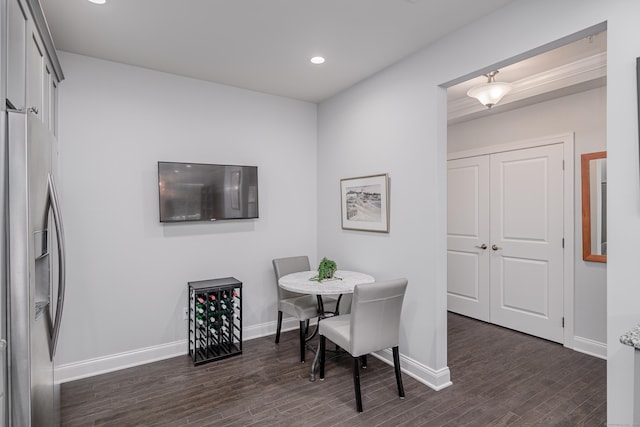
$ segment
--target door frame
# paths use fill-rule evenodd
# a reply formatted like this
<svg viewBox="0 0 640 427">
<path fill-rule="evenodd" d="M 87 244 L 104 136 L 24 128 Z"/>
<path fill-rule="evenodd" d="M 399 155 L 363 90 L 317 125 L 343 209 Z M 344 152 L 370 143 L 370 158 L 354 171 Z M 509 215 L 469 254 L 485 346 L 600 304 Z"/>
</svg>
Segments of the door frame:
<svg viewBox="0 0 640 427">
<path fill-rule="evenodd" d="M 575 346 L 574 333 L 574 266 L 575 260 L 574 255 L 575 249 L 574 226 L 575 222 L 574 195 L 575 191 L 574 182 L 574 132 L 565 133 L 506 143 L 449 153 L 447 155 L 447 161 L 452 160 L 537 147 L 558 144 L 562 144 L 563 148 L 564 167 L 563 188 L 564 192 L 563 209 L 563 228 L 564 240 L 563 263 L 563 304 L 564 320 L 563 345 L 573 350 Z"/>
</svg>

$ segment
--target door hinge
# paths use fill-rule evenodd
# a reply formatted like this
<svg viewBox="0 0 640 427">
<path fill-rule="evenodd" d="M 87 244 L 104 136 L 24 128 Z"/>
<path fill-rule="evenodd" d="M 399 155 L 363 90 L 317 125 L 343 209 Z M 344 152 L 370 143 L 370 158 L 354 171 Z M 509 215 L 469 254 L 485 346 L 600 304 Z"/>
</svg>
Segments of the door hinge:
<svg viewBox="0 0 640 427">
<path fill-rule="evenodd" d="M 562 238 L 562 248 L 566 247 L 565 246 L 565 240 L 566 239 Z"/>
<path fill-rule="evenodd" d="M 562 163 L 562 169 L 564 172 L 565 168 L 565 160 L 563 160 Z"/>
<path fill-rule="evenodd" d="M 565 319 L 566 318 L 562 317 L 562 328 L 566 327 L 565 326 Z"/>
</svg>

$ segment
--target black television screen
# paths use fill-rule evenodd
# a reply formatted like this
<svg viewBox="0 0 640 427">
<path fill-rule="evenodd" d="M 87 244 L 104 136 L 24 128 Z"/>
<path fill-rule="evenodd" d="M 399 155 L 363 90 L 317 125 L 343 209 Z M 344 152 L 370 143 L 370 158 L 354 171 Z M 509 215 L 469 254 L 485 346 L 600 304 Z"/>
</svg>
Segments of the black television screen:
<svg viewBox="0 0 640 427">
<path fill-rule="evenodd" d="M 207 221 L 212 221 L 228 219 L 241 219 L 258 218 L 258 175 L 256 166 L 245 166 L 189 163 L 163 162 L 158 162 L 159 208 L 160 222 Z"/>
</svg>

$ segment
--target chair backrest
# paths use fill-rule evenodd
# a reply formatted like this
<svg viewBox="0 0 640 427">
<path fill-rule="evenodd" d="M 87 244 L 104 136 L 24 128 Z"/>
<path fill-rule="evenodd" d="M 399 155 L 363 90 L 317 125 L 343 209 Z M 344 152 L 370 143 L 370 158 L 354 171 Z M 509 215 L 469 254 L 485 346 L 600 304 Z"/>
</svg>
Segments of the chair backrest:
<svg viewBox="0 0 640 427">
<path fill-rule="evenodd" d="M 408 280 L 403 278 L 366 284 L 356 285 L 354 289 L 351 312 L 350 335 L 350 342 L 351 348 L 347 350 L 354 356 L 358 356 L 399 345 L 399 330 L 402 306 Z"/>
<path fill-rule="evenodd" d="M 292 273 L 311 270 L 308 257 L 306 256 L 296 256 L 294 257 L 280 258 L 272 260 L 276 281 L 276 287 L 278 291 L 278 298 L 279 300 L 301 296 L 301 294 L 285 290 L 278 286 L 278 282 L 281 277 Z"/>
</svg>

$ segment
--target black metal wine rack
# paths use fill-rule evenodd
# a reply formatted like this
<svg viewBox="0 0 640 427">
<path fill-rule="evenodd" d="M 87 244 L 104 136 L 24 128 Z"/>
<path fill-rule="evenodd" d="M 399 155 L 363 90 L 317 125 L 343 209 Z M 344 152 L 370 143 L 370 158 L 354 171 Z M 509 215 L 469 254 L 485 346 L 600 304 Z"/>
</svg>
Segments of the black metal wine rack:
<svg viewBox="0 0 640 427">
<path fill-rule="evenodd" d="M 189 312 L 188 333 L 189 354 L 195 366 L 196 365 L 228 357 L 242 353 L 242 320 L 241 299 L 242 283 L 233 277 L 223 278 L 192 282 L 188 283 Z"/>
</svg>

